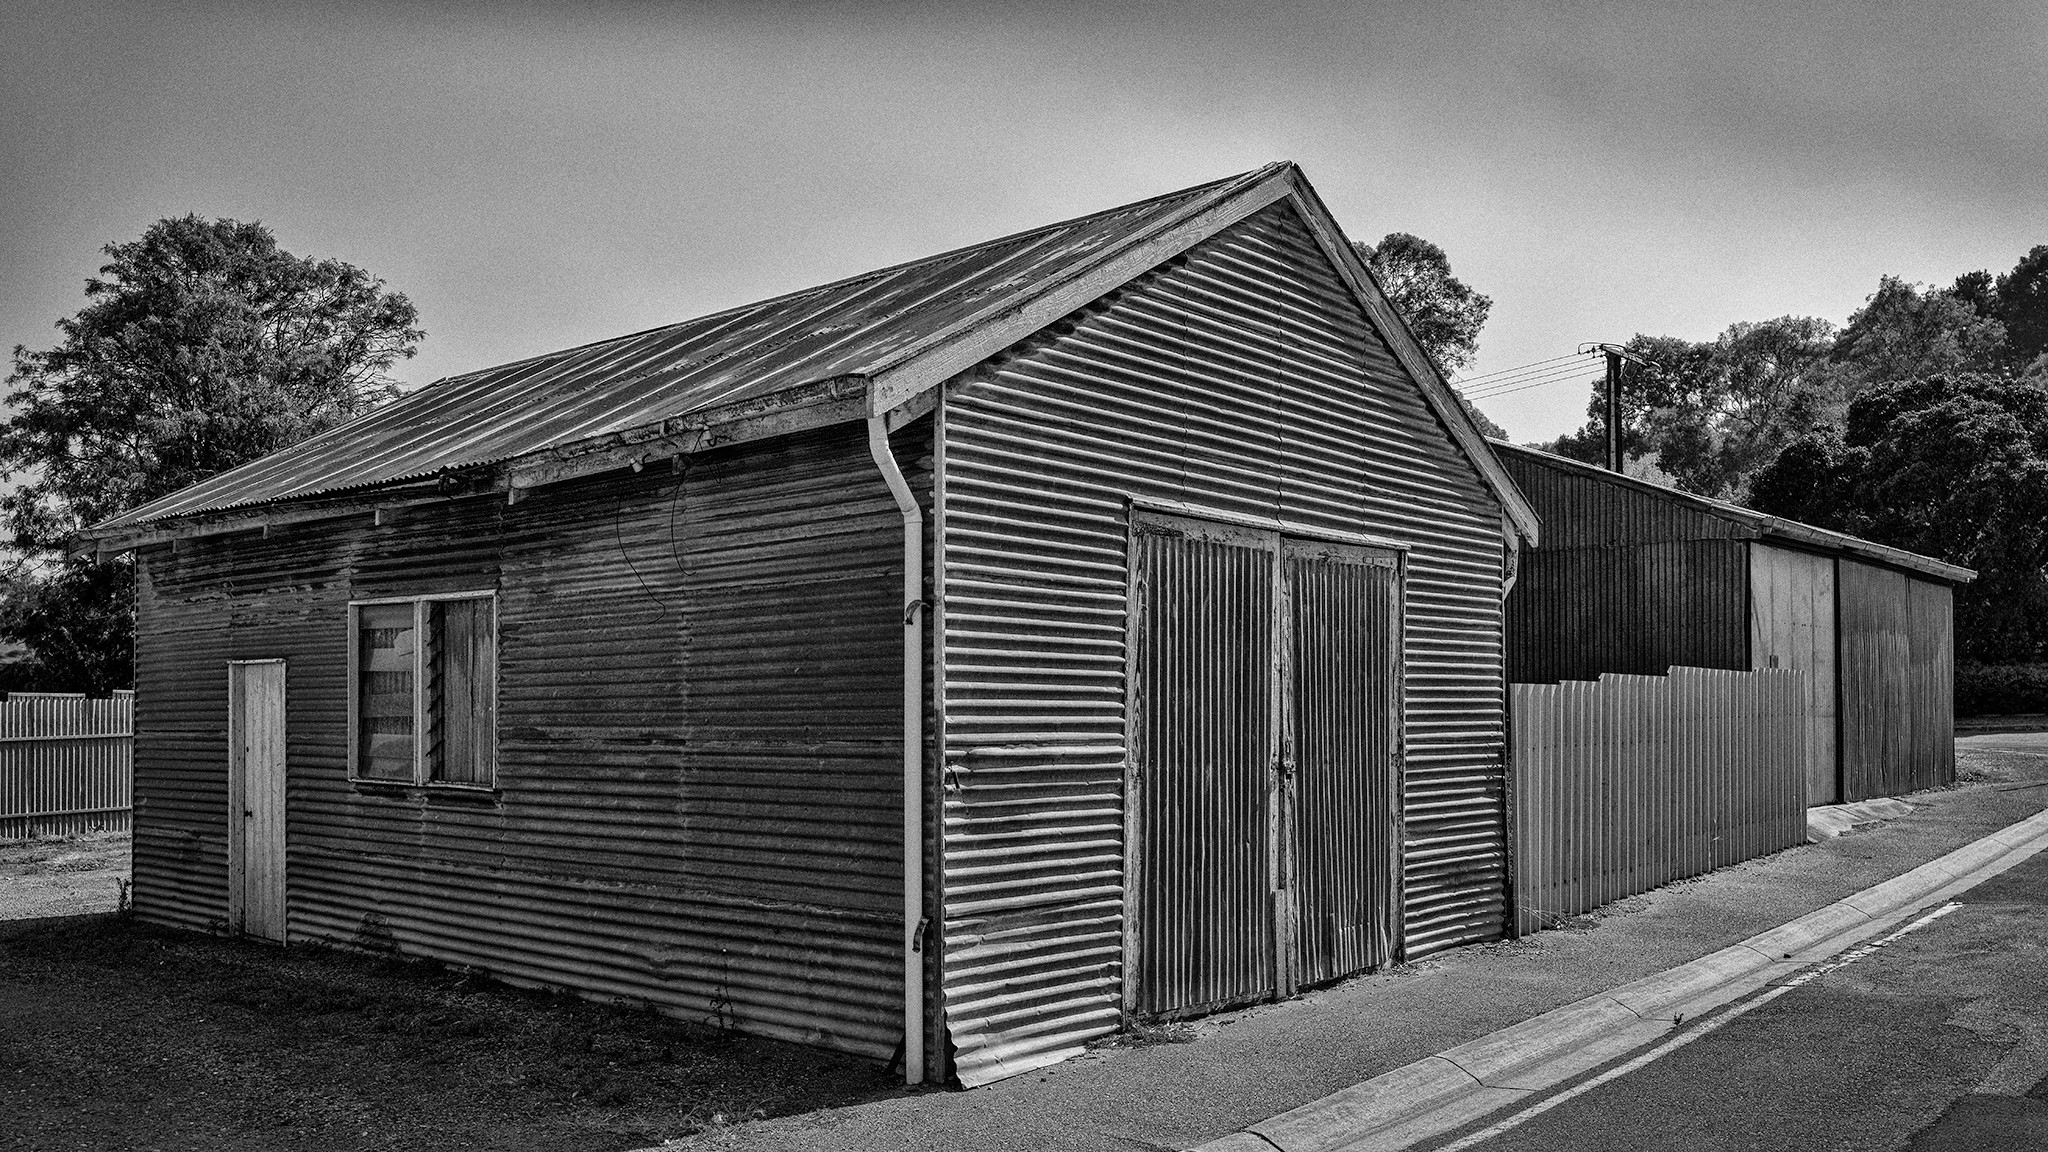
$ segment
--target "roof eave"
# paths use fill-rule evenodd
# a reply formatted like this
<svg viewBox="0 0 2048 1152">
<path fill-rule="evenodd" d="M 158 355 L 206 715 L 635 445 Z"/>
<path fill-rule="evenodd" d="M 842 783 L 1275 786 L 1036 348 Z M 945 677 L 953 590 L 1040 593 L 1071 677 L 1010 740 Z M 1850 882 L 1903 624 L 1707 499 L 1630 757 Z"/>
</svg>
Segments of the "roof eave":
<svg viewBox="0 0 2048 1152">
<path fill-rule="evenodd" d="M 1957 584 L 1974 581 L 1976 571 L 1917 553 L 1888 546 L 1844 533 L 1779 517 L 1622 474 L 1553 453 L 1500 441 L 1489 441 L 1498 447 L 1531 459 L 1547 467 L 1638 490 L 1750 529 L 1759 536 L 1771 537 L 1826 551 L 1846 553 Z"/>
</svg>

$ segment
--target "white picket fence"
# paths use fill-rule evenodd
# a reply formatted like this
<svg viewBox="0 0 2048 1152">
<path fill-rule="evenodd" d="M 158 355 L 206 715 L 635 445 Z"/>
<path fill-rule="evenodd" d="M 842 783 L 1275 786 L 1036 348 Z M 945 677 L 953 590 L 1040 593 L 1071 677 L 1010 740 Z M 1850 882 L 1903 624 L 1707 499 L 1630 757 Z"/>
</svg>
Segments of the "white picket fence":
<svg viewBox="0 0 2048 1152">
<path fill-rule="evenodd" d="M 133 692 L 117 691 L 108 699 L 90 699 L 80 694 L 12 693 L 0 704 L 0 840 L 130 829 L 133 768 Z"/>
<path fill-rule="evenodd" d="M 1598 681 L 1511 685 L 1512 783 L 1517 835 L 1515 866 L 1518 930 L 1527 933 L 1624 897 L 1803 842 L 1805 835 L 1806 673 L 1792 670 L 1744 672 L 1673 667 L 1667 676 L 1605 675 Z"/>
</svg>

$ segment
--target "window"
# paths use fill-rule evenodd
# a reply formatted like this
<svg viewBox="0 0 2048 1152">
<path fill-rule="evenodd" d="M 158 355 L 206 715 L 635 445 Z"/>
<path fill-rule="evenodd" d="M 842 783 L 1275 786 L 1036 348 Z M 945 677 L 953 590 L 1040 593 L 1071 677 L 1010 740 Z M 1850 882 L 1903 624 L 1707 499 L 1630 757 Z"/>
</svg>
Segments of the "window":
<svg viewBox="0 0 2048 1152">
<path fill-rule="evenodd" d="M 495 783 L 495 599 L 489 592 L 351 604 L 351 778 L 368 781 L 487 788 Z"/>
</svg>

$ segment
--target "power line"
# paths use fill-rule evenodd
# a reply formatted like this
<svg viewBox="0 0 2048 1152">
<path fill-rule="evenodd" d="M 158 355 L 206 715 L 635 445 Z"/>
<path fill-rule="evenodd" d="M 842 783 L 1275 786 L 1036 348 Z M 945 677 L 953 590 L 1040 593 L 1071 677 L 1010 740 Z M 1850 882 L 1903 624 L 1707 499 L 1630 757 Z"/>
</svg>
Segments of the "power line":
<svg viewBox="0 0 2048 1152">
<path fill-rule="evenodd" d="M 1554 358 L 1496 372 L 1457 382 L 1457 387 L 1469 396 L 1483 395 L 1496 392 L 1504 388 L 1541 379 L 1551 379 L 1589 370 L 1594 366 L 1586 364 L 1584 357 L 1575 355 Z"/>
<path fill-rule="evenodd" d="M 1467 395 L 1468 400 L 1490 399 L 1516 392 L 1542 387 L 1561 382 L 1569 382 L 1575 377 L 1559 377 L 1553 379 L 1539 381 L 1514 387 L 1506 388 L 1477 397 Z"/>
<path fill-rule="evenodd" d="M 1519 373 L 1527 369 L 1562 361 L 1576 359 L 1585 354 L 1576 353 L 1542 360 L 1461 379 L 1455 382 L 1462 388 L 1478 384 L 1491 378 Z"/>
<path fill-rule="evenodd" d="M 1553 369 L 1547 372 L 1526 374 L 1522 376 L 1506 378 L 1479 389 L 1468 390 L 1464 393 L 1468 399 L 1477 399 L 1520 390 L 1525 387 L 1554 383 L 1558 381 L 1589 378 L 1595 367 L 1591 365 L 1574 364 Z"/>
</svg>

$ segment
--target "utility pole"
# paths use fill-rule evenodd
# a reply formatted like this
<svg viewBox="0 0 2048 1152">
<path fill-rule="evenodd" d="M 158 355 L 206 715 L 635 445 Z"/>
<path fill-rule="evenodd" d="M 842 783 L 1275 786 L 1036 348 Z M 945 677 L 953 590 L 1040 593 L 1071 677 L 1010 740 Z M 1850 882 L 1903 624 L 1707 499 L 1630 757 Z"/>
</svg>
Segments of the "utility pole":
<svg viewBox="0 0 2048 1152">
<path fill-rule="evenodd" d="M 1605 397 L 1606 468 L 1617 474 L 1623 472 L 1623 452 L 1621 438 L 1621 414 L 1620 393 L 1624 361 L 1641 365 L 1646 362 L 1640 357 L 1629 352 L 1621 345 L 1610 343 L 1580 345 L 1580 353 L 1589 353 L 1597 349 L 1606 356 Z"/>
</svg>

